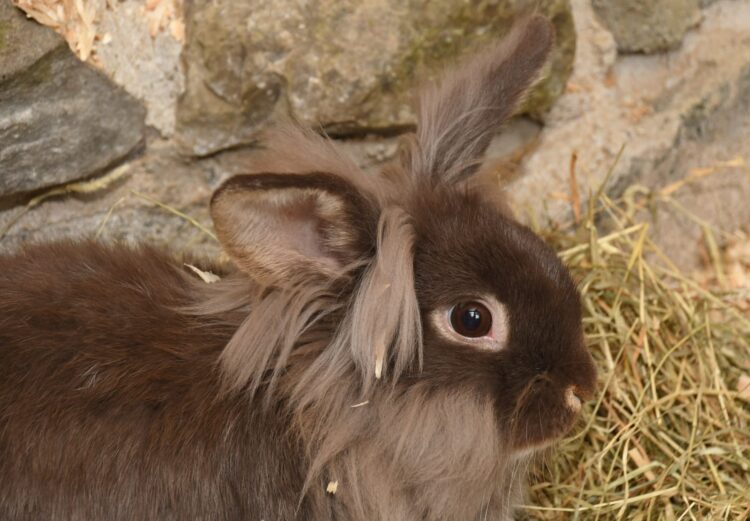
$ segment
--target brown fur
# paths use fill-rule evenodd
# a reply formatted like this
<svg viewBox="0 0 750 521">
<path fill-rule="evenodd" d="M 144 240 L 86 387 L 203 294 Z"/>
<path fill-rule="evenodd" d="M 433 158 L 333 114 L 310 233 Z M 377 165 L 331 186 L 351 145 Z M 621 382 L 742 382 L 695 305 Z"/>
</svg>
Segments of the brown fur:
<svg viewBox="0 0 750 521">
<path fill-rule="evenodd" d="M 294 519 L 304 472 L 298 463 L 303 448 L 287 426 L 281 404 L 264 412 L 248 395 L 220 395 L 216 361 L 233 329 L 174 310 L 190 302 L 193 282 L 172 259 L 149 248 L 130 249 L 92 244 L 61 243 L 30 248 L 14 256 L 0 257 L 0 397 L 0 520 L 249 519 Z"/>
<path fill-rule="evenodd" d="M 208 285 L 183 269 L 182 263 L 148 247 L 105 246 L 90 242 L 32 246 L 0 262 L 0 520 L 169 519 L 360 521 L 424 521 L 509 520 L 521 493 L 529 454 L 565 434 L 577 416 L 569 396 L 590 397 L 597 375 L 582 340 L 580 305 L 575 286 L 554 253 L 530 231 L 509 218 L 470 178 L 495 129 L 512 111 L 542 65 L 553 40 L 550 23 L 536 16 L 521 22 L 501 44 L 424 93 L 419 130 L 403 160 L 387 167 L 382 176 L 367 176 L 323 138 L 291 124 L 269 133 L 269 149 L 250 174 L 229 180 L 212 199 L 212 215 L 221 242 L 239 270 L 208 266 L 223 278 Z M 440 317 L 457 301 L 489 294 L 508 312 L 508 339 L 488 350 L 448 337 L 428 317 Z M 328 482 L 339 482 L 335 496 L 326 492 Z"/>
<path fill-rule="evenodd" d="M 465 179 L 477 170 L 498 124 L 509 117 L 530 85 L 537 79 L 539 70 L 546 61 L 554 39 L 554 27 L 542 17 L 531 17 L 516 24 L 505 38 L 494 47 L 490 48 L 437 85 L 427 86 L 420 99 L 419 126 L 412 150 L 410 168 L 414 175 L 453 182 Z"/>
</svg>

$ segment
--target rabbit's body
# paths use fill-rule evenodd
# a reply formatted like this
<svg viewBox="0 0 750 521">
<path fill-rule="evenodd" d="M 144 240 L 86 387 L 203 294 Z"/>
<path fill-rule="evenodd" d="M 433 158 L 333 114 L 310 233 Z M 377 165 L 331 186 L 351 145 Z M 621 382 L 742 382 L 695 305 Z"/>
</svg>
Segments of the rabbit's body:
<svg viewBox="0 0 750 521">
<path fill-rule="evenodd" d="M 211 214 L 220 243 L 235 266 L 214 283 L 205 283 L 178 261 L 147 247 L 102 246 L 91 242 L 33 246 L 0 260 L 0 520 L 175 519 L 296 521 L 508 521 L 521 495 L 528 456 L 567 433 L 596 384 L 596 372 L 583 340 L 580 304 L 574 281 L 552 250 L 530 230 L 514 221 L 474 175 L 496 127 L 509 116 L 545 62 L 553 41 L 553 27 L 543 18 L 532 17 L 517 25 L 503 42 L 422 94 L 417 133 L 408 138 L 402 155 L 376 176 L 367 175 L 319 135 L 290 124 L 268 133 L 266 154 L 253 160 L 253 173 L 230 178 L 212 196 Z"/>
<path fill-rule="evenodd" d="M 378 393 L 362 406 L 347 392 L 330 394 L 327 399 L 351 409 L 350 421 L 338 425 L 348 451 L 338 464 L 342 466 L 336 500 L 326 501 L 327 479 L 319 478 L 305 502 L 300 495 L 309 465 L 301 445 L 305 435 L 295 428 L 283 403 L 262 404 L 263 395 L 227 393 L 219 376 L 219 356 L 238 326 L 231 312 L 205 315 L 182 311 L 205 300 L 204 282 L 191 275 L 180 262 L 157 250 L 91 243 L 34 245 L 13 256 L 0 256 L 0 434 L 0 520 L 108 520 L 262 519 L 348 521 L 352 519 L 376 519 L 374 508 L 386 519 L 474 519 L 479 511 L 493 520 L 508 509 L 507 492 L 518 493 L 518 483 L 501 483 L 504 468 L 522 464 L 503 460 L 492 419 L 493 411 L 459 392 L 413 387 Z M 352 496 L 351 482 L 367 492 L 363 497 Z M 353 517 L 345 508 L 362 509 L 362 517 Z M 486 430 L 465 430 L 478 421 Z M 350 385 L 342 378 L 339 388 L 346 390 Z M 235 284 L 231 277 L 215 284 Z"/>
<path fill-rule="evenodd" d="M 263 511 L 269 519 L 294 519 L 304 475 L 299 442 L 291 437 L 285 416 L 272 409 L 266 411 L 247 396 L 220 394 L 217 357 L 234 331 L 207 318 L 178 312 L 177 307 L 192 304 L 196 283 L 178 262 L 150 248 L 107 247 L 95 244 L 60 243 L 29 248 L 16 256 L 0 256 L 0 495 L 0 520 L 248 519 Z"/>
</svg>

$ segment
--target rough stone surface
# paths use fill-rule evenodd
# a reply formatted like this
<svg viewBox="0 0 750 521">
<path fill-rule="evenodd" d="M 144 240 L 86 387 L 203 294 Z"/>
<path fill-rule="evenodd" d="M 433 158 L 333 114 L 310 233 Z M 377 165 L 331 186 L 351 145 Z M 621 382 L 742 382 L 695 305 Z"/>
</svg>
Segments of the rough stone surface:
<svg viewBox="0 0 750 521">
<path fill-rule="evenodd" d="M 524 159 L 518 179 L 508 187 L 518 213 L 529 220 L 547 214 L 554 220 L 567 220 L 570 215 L 570 202 L 564 198 L 569 192 L 569 166 L 572 153 L 577 153 L 577 178 L 581 195 L 597 189 L 611 167 L 621 147 L 625 146 L 608 186 L 613 198 L 621 195 L 627 186 L 637 183 L 651 189 L 657 189 L 684 178 L 697 170 L 714 167 L 736 158 L 750 165 L 750 142 L 747 138 L 750 125 L 748 78 L 750 71 L 750 4 L 743 2 L 719 1 L 706 9 L 704 21 L 699 29 L 688 34 L 681 48 L 664 55 L 634 55 L 617 57 L 614 40 L 595 17 L 587 0 L 573 0 L 579 34 L 577 59 L 567 92 L 556 104 L 546 119 L 546 125 L 534 144 L 535 150 Z M 750 225 L 750 207 L 737 199 L 750 200 L 750 179 L 745 168 L 721 168 L 698 184 L 689 184 L 673 195 L 676 201 L 698 188 L 703 193 L 726 194 L 725 203 L 714 197 L 713 203 L 700 203 L 698 198 L 684 200 L 699 217 L 727 229 Z M 682 259 L 686 267 L 694 256 L 700 229 L 683 214 L 680 218 L 682 231 L 668 225 L 666 216 L 655 223 L 669 253 Z M 665 201 L 656 209 L 674 206 L 672 202 Z"/>
<path fill-rule="evenodd" d="M 111 8 L 102 10 L 99 31 L 107 36 L 107 40 L 99 42 L 96 48 L 100 65 L 113 81 L 145 104 L 147 110 L 146 123 L 154 127 L 165 137 L 171 136 L 175 129 L 177 100 L 184 89 L 184 77 L 180 59 L 182 44 L 168 31 L 159 31 L 153 39 L 149 34 L 148 25 L 142 13 L 144 2 L 137 0 L 126 0 L 110 4 Z"/>
<path fill-rule="evenodd" d="M 0 24 L 3 44 L 0 48 L 0 64 L 5 76 L 0 86 L 0 196 L 32 191 L 86 177 L 102 171 L 127 155 L 141 142 L 145 111 L 137 101 L 110 83 L 104 76 L 78 61 L 63 42 L 50 32 L 25 19 L 21 13 L 4 2 L 0 8 Z M 37 38 L 38 45 L 24 41 L 24 51 L 17 52 L 18 43 L 30 37 Z"/>
<path fill-rule="evenodd" d="M 526 3 L 511 0 L 470 2 L 466 1 L 407 2 L 388 0 L 369 2 L 318 0 L 302 3 L 290 0 L 254 0 L 240 3 L 231 0 L 196 0 L 187 6 L 186 92 L 178 107 L 178 131 L 185 146 L 198 156 L 252 141 L 259 126 L 275 112 L 290 113 L 302 120 L 319 123 L 335 134 L 355 134 L 370 131 L 392 131 L 414 123 L 412 99 L 415 76 L 424 77 L 473 46 L 500 36 Z M 537 111 L 549 106 L 563 90 L 575 49 L 575 34 L 568 0 L 541 0 L 534 5 L 554 20 L 558 35 L 558 45 L 549 76 L 532 95 L 529 106 Z"/>
<path fill-rule="evenodd" d="M 667 50 L 679 46 L 687 30 L 700 21 L 700 0 L 591 0 L 597 13 L 614 36 L 620 51 L 650 53 Z"/>
<path fill-rule="evenodd" d="M 25 15 L 8 1 L 0 2 L 0 84 L 30 66 L 46 53 L 61 45 L 62 39 L 53 32 L 26 19 Z"/>
<path fill-rule="evenodd" d="M 594 14 L 589 0 L 573 0 L 572 5 L 579 36 L 574 73 L 563 95 L 545 117 L 545 125 L 524 117 L 513 120 L 491 146 L 486 168 L 499 176 L 521 219 L 538 221 L 546 216 L 558 222 L 570 220 L 569 166 L 572 153 L 577 153 L 577 178 L 584 205 L 588 191 L 597 189 L 622 145 L 626 145 L 608 186 L 612 197 L 625 196 L 646 209 L 632 212 L 633 220 L 650 222 L 657 241 L 683 268 L 694 268 L 705 245 L 706 228 L 722 246 L 729 230 L 750 229 L 750 139 L 750 3 L 728 0 L 716 0 L 704 11 L 704 22 L 686 35 L 682 47 L 661 55 L 618 55 L 614 38 Z M 10 249 L 28 240 L 91 236 L 101 229 L 101 237 L 114 240 L 163 242 L 178 250 L 195 248 L 213 254 L 217 244 L 189 222 L 131 193 L 134 189 L 208 224 L 207 208 L 210 191 L 229 175 L 243 172 L 254 151 L 245 149 L 219 153 L 203 159 L 189 159 L 179 155 L 174 141 L 156 140 L 147 145 L 145 155 L 129 163 L 128 176 L 103 191 L 83 197 L 71 196 L 49 200 L 22 215 L 23 207 L 0 208 L 0 236 L 7 224 L 13 224 L 0 242 L 0 250 Z M 372 170 L 396 153 L 398 137 L 372 137 L 341 140 L 341 144 L 365 169 Z M 666 197 L 659 196 L 661 188 L 686 178 L 693 179 Z"/>
<path fill-rule="evenodd" d="M 750 232 L 750 132 L 750 61 L 736 84 L 718 96 L 705 98 L 704 103 L 696 105 L 694 110 L 686 115 L 685 123 L 673 158 L 663 161 L 651 172 L 632 172 L 633 175 L 640 175 L 648 186 L 653 186 L 660 174 L 667 176 L 677 171 L 683 175 L 705 176 L 686 184 L 667 199 L 657 198 L 639 217 L 652 221 L 655 240 L 678 265 L 690 270 L 697 268 L 700 260 L 698 253 L 706 250 L 708 232 L 719 246 L 726 245 L 732 231 L 741 230 L 746 234 Z"/>
<path fill-rule="evenodd" d="M 148 147 L 148 153 L 128 163 L 123 176 L 105 188 L 85 195 L 72 194 L 46 200 L 29 211 L 22 205 L 0 212 L 0 252 L 8 252 L 29 241 L 47 241 L 68 238 L 78 239 L 98 237 L 106 241 L 147 242 L 167 246 L 177 252 L 189 250 L 203 251 L 210 256 L 218 253 L 218 245 L 212 238 L 186 220 L 135 193 L 141 194 L 189 215 L 209 228 L 208 205 L 211 192 L 223 178 L 231 173 L 220 161 L 212 159 L 197 163 L 184 161 L 168 143 L 157 141 Z"/>
</svg>

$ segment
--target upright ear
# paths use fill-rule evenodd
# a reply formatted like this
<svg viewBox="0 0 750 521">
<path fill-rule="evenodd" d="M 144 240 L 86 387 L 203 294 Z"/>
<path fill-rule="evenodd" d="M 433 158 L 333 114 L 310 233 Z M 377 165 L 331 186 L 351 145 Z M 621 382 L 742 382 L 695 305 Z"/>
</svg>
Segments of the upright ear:
<svg viewBox="0 0 750 521">
<path fill-rule="evenodd" d="M 211 214 L 221 245 L 239 268 L 265 284 L 282 285 L 301 276 L 319 276 L 333 278 L 342 274 L 342 268 L 366 255 L 374 248 L 376 219 L 374 207 L 349 183 L 334 175 L 321 173 L 301 174 L 280 174 L 264 173 L 237 176 L 230 179 L 214 193 L 211 203 Z"/>
<path fill-rule="evenodd" d="M 554 27 L 545 17 L 532 16 L 515 24 L 503 40 L 438 83 L 425 89 L 420 97 L 417 142 L 411 153 L 411 168 L 415 175 L 451 183 L 464 180 L 477 170 L 493 135 L 499 127 L 515 110 L 525 92 L 537 78 L 547 59 L 554 42 Z"/>
</svg>

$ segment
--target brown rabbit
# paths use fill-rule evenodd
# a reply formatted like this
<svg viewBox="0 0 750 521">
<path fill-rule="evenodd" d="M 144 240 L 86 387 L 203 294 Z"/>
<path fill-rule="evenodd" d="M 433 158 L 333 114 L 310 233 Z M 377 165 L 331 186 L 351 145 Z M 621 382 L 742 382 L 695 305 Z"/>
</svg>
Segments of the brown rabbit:
<svg viewBox="0 0 750 521">
<path fill-rule="evenodd" d="M 210 209 L 220 241 L 238 269 L 226 271 L 206 265 L 223 279 L 208 285 L 185 269 L 182 262 L 151 248 L 65 242 L 30 247 L 0 259 L 0 520 L 83 520 L 426 521 L 509 520 L 523 488 L 525 463 L 533 452 L 565 434 L 595 387 L 595 369 L 583 341 L 579 298 L 574 283 L 554 252 L 528 229 L 509 218 L 471 178 L 497 126 L 511 114 L 545 62 L 553 42 L 553 28 L 544 18 L 532 17 L 516 25 L 503 42 L 422 94 L 418 128 L 405 155 L 377 177 L 364 174 L 322 137 L 290 125 L 270 133 L 267 154 L 252 174 L 232 178 L 214 194 Z"/>
</svg>

